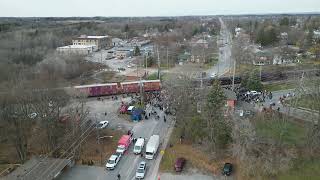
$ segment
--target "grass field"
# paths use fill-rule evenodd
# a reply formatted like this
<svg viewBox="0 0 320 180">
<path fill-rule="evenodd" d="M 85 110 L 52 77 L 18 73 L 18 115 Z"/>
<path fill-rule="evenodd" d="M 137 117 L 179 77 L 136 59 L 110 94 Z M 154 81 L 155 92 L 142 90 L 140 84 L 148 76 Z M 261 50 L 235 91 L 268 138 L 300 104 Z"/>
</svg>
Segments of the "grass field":
<svg viewBox="0 0 320 180">
<path fill-rule="evenodd" d="M 158 73 L 154 73 L 150 74 L 148 77 L 147 75 L 147 80 L 154 80 L 158 79 Z"/>
<path fill-rule="evenodd" d="M 279 120 L 275 121 L 267 120 L 263 121 L 261 120 L 256 122 L 255 123 L 257 133 L 259 136 L 271 138 L 280 141 L 280 140 L 284 143 L 288 145 L 296 145 L 301 144 L 305 141 L 306 131 L 303 126 L 298 123 L 291 121 L 283 121 Z"/>
<path fill-rule="evenodd" d="M 292 99 L 287 101 L 287 103 L 295 107 L 300 107 L 309 109 L 314 110 L 319 110 L 316 108 L 318 104 L 314 98 L 314 97 L 309 96 L 307 95 L 303 95 L 305 96 L 297 97 L 296 97 Z M 320 99 L 320 98 L 316 98 L 316 99 Z"/>
<path fill-rule="evenodd" d="M 284 173 L 279 175 L 277 179 L 282 180 L 319 180 L 320 178 L 320 159 L 315 159 L 309 160 L 303 159 L 299 159 L 294 162 L 294 167 L 287 172 Z"/>
<path fill-rule="evenodd" d="M 277 83 L 264 85 L 263 88 L 267 90 L 268 91 L 277 91 L 281 90 L 292 89 L 296 88 L 297 84 L 296 86 L 296 83 L 292 82 L 290 83 Z"/>
</svg>

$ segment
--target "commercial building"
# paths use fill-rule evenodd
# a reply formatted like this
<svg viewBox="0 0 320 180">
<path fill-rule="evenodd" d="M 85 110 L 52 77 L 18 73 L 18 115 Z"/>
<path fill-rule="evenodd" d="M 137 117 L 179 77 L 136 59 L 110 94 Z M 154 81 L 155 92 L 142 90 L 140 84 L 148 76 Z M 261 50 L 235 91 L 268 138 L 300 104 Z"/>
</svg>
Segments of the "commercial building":
<svg viewBox="0 0 320 180">
<path fill-rule="evenodd" d="M 69 54 L 84 55 L 88 55 L 95 51 L 97 51 L 97 46 L 95 45 L 67 45 L 69 46 L 58 47 L 57 50 L 60 54 Z"/>
<path fill-rule="evenodd" d="M 117 48 L 115 55 L 117 59 L 121 59 L 125 58 L 130 57 L 133 55 L 133 48 L 119 48 L 118 50 Z"/>
<path fill-rule="evenodd" d="M 112 41 L 111 37 L 107 36 L 93 36 L 81 35 L 81 36 L 76 38 L 72 40 L 73 45 L 94 45 L 96 46 L 98 50 L 105 48 L 111 48 L 112 46 Z"/>
</svg>

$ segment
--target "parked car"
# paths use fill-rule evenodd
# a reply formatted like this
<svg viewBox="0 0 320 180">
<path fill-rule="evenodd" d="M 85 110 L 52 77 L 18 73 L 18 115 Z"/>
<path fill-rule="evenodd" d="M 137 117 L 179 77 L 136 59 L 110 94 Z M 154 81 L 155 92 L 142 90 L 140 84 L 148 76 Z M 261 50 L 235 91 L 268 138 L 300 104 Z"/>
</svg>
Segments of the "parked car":
<svg viewBox="0 0 320 180">
<path fill-rule="evenodd" d="M 106 169 L 111 170 L 115 169 L 115 168 L 117 165 L 120 159 L 120 157 L 118 155 L 115 154 L 111 155 L 111 156 L 108 160 L 106 164 Z"/>
<path fill-rule="evenodd" d="M 136 179 L 143 179 L 145 177 L 146 171 L 146 162 L 143 161 L 139 163 L 136 173 Z"/>
<path fill-rule="evenodd" d="M 186 161 L 185 158 L 179 157 L 181 158 L 178 158 L 176 159 L 174 167 L 176 172 L 181 172 L 182 171 Z"/>
<path fill-rule="evenodd" d="M 233 168 L 231 163 L 225 163 L 223 169 L 222 174 L 228 176 L 230 176 Z"/>
<path fill-rule="evenodd" d="M 212 73 L 210 76 L 212 78 L 214 78 L 218 75 L 216 73 Z"/>
<path fill-rule="evenodd" d="M 29 114 L 28 116 L 29 118 L 33 119 L 37 117 L 37 113 L 34 112 L 34 113 Z"/>
<path fill-rule="evenodd" d="M 100 121 L 97 125 L 98 130 L 99 129 L 103 129 L 107 127 L 109 123 L 108 121 Z"/>
<path fill-rule="evenodd" d="M 260 95 L 262 93 L 260 92 L 254 91 L 250 91 L 246 93 L 249 95 L 256 96 L 256 95 Z"/>
</svg>

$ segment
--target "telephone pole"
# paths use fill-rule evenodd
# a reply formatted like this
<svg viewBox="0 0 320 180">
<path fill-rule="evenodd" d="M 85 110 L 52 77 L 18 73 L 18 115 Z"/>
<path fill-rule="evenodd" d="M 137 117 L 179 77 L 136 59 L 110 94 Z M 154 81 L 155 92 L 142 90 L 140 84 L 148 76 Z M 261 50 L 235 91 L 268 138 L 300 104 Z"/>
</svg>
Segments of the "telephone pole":
<svg viewBox="0 0 320 180">
<path fill-rule="evenodd" d="M 157 45 L 157 49 L 158 63 L 158 79 L 160 79 L 160 64 L 161 66 L 160 61 L 159 48 Z"/>
<path fill-rule="evenodd" d="M 234 91 L 234 86 L 235 82 L 234 84 L 235 78 L 235 71 L 236 65 L 236 61 L 234 60 L 233 74 L 232 87 L 232 91 Z"/>
<path fill-rule="evenodd" d="M 168 51 L 168 47 L 166 48 L 167 52 L 167 69 L 169 69 L 169 60 L 168 55 L 169 57 Z"/>
<path fill-rule="evenodd" d="M 262 66 L 261 64 L 259 68 L 260 74 L 260 82 L 262 78 Z"/>
</svg>

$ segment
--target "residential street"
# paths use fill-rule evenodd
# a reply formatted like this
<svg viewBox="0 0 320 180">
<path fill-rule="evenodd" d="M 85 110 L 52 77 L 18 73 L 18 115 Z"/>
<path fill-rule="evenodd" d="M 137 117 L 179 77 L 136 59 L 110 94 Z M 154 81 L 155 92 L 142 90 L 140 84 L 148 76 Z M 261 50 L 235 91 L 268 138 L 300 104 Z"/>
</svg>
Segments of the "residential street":
<svg viewBox="0 0 320 180">
<path fill-rule="evenodd" d="M 215 73 L 219 76 L 221 76 L 229 71 L 232 67 L 231 51 L 232 45 L 232 38 L 231 33 L 230 33 L 222 19 L 220 18 L 219 20 L 221 24 L 220 37 L 219 39 L 218 37 L 217 43 L 220 48 L 219 49 L 219 59 L 216 65 L 209 69 L 207 71 L 208 76 L 209 76 L 214 73 Z"/>
</svg>

